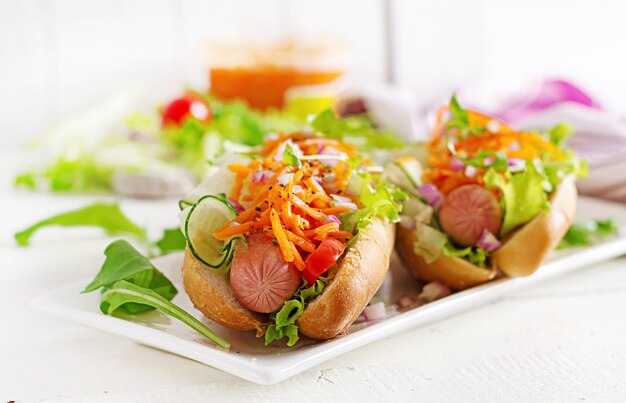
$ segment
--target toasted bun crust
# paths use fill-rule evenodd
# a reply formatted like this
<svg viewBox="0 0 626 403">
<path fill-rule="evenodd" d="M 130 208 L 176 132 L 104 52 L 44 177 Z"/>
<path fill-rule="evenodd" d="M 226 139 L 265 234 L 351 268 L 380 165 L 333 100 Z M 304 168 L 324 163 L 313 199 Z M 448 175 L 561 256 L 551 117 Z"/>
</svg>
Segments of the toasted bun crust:
<svg viewBox="0 0 626 403">
<path fill-rule="evenodd" d="M 301 333 L 312 338 L 330 339 L 345 331 L 359 315 L 382 283 L 389 267 L 389 260 L 394 244 L 395 226 L 375 219 L 372 224 L 358 235 L 356 242 L 347 252 L 333 280 L 319 297 L 309 304 L 297 322 Z M 257 338 L 264 335 L 269 319 L 267 315 L 256 314 L 243 307 L 233 296 L 228 277 L 216 273 L 199 262 L 190 252 L 186 249 L 182 270 L 184 287 L 195 307 L 210 319 L 227 327 L 239 330 L 256 330 Z"/>
<path fill-rule="evenodd" d="M 574 177 L 570 175 L 565 178 L 552 198 L 550 211 L 539 215 L 526 225 L 515 231 L 501 247 L 492 254 L 492 262 L 496 268 L 508 276 L 513 277 L 530 275 L 536 271 L 541 263 L 560 241 L 566 232 L 575 216 L 576 209 L 577 193 Z"/>
<path fill-rule="evenodd" d="M 262 336 L 265 332 L 268 320 L 267 315 L 258 314 L 250 311 L 242 306 L 234 297 L 231 289 L 228 276 L 222 275 L 204 265 L 193 256 L 190 251 L 186 248 L 182 269 L 182 275 L 184 288 L 195 307 L 199 310 L 208 318 L 224 326 L 239 330 L 255 330 L 258 337 Z"/>
<path fill-rule="evenodd" d="M 456 289 L 464 289 L 493 279 L 496 275 L 498 270 L 510 277 L 530 275 L 535 272 L 548 254 L 554 249 L 569 227 L 575 215 L 577 195 L 574 177 L 570 175 L 565 178 L 551 198 L 551 208 L 549 212 L 540 214 L 528 223 L 512 233 L 498 250 L 494 252 L 491 258 L 491 267 L 487 269 L 481 268 L 459 258 L 441 256 L 432 263 L 428 263 L 419 255 L 414 252 L 414 243 L 416 239 L 415 231 L 398 225 L 397 249 L 402 261 L 415 277 L 428 281 L 440 281 Z"/>
<path fill-rule="evenodd" d="M 390 256 L 393 249 L 395 233 L 395 226 L 375 219 L 372 224 L 359 234 L 355 244 L 347 252 L 333 280 L 319 297 L 309 304 L 296 323 L 301 333 L 309 337 L 319 339 L 329 339 L 346 332 L 348 328 L 360 314 L 383 282 L 388 270 Z"/>
<path fill-rule="evenodd" d="M 397 241 L 396 241 L 398 253 L 405 267 L 417 278 L 429 281 L 438 281 L 448 285 L 455 289 L 461 290 L 493 279 L 496 275 L 495 267 L 487 268 L 482 268 L 472 264 L 465 260 L 455 257 L 441 256 L 431 263 L 427 263 L 422 256 L 414 252 L 414 245 L 417 239 L 415 230 L 399 225 L 397 231 Z"/>
</svg>

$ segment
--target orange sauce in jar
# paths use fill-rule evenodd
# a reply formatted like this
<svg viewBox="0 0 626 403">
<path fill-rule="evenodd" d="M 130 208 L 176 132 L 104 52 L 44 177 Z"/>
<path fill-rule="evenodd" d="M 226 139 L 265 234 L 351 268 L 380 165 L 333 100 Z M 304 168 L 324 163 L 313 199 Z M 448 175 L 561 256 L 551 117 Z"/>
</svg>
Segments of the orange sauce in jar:
<svg viewBox="0 0 626 403">
<path fill-rule="evenodd" d="M 250 106 L 263 110 L 270 108 L 282 108 L 284 104 L 286 91 L 293 87 L 316 85 L 330 83 L 342 75 L 341 71 L 327 71 L 301 70 L 293 67 L 271 66 L 245 67 L 214 67 L 210 69 L 211 94 L 222 99 L 245 99 Z"/>
</svg>

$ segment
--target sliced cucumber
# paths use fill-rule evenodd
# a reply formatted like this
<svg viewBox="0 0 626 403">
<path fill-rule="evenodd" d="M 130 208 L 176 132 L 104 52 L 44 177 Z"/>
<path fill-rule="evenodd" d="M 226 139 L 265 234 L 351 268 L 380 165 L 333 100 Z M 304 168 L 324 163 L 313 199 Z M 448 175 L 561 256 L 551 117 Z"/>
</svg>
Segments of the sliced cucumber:
<svg viewBox="0 0 626 403">
<path fill-rule="evenodd" d="M 184 209 L 181 213 L 181 228 L 186 239 L 190 251 L 197 259 L 207 266 L 215 269 L 222 268 L 226 269 L 232 258 L 236 241 L 240 238 L 234 238 L 227 241 L 217 240 L 212 234 L 226 223 L 234 219 L 239 214 L 228 202 L 224 194 L 219 196 L 209 195 L 202 196 L 192 205 Z"/>
</svg>

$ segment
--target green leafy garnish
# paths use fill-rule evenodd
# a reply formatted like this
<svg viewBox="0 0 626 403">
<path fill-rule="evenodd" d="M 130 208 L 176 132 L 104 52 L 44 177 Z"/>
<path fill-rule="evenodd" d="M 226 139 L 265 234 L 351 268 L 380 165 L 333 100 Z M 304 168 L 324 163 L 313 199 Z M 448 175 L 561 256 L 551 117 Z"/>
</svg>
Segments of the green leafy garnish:
<svg viewBox="0 0 626 403">
<path fill-rule="evenodd" d="M 337 118 L 331 110 L 324 110 L 310 123 L 314 130 L 322 134 L 326 137 L 358 145 L 363 150 L 369 151 L 380 149 L 395 149 L 404 147 L 405 143 L 392 134 L 388 132 L 378 130 L 372 126 L 371 122 L 363 117 L 354 115 L 343 118 Z"/>
<path fill-rule="evenodd" d="M 572 247 L 587 246 L 592 245 L 594 238 L 605 238 L 611 235 L 618 233 L 619 227 L 617 223 L 614 219 L 598 220 L 592 220 L 594 219 L 572 224 L 558 246 L 558 249 L 563 249 Z"/>
<path fill-rule="evenodd" d="M 299 169 L 303 166 L 300 160 L 296 154 L 295 154 L 293 146 L 288 143 L 285 145 L 285 149 L 283 153 L 283 160 L 287 165 L 296 167 Z"/>
<path fill-rule="evenodd" d="M 216 345 L 225 349 L 230 349 L 230 343 L 219 336 L 212 331 L 201 322 L 190 314 L 157 293 L 147 288 L 141 287 L 126 281 L 119 281 L 103 293 L 100 305 L 100 309 L 104 314 L 111 315 L 117 310 L 130 304 L 135 304 L 157 309 L 170 316 L 182 322 L 191 328 L 215 343 Z"/>
<path fill-rule="evenodd" d="M 548 138 L 550 142 L 558 147 L 562 147 L 567 139 L 573 134 L 573 128 L 568 124 L 564 123 L 560 123 L 553 127 L 548 133 Z"/>
<path fill-rule="evenodd" d="M 222 348 L 229 348 L 229 343 L 218 336 L 192 316 L 170 301 L 178 293 L 171 281 L 152 265 L 150 261 L 125 240 L 117 240 L 110 244 L 105 251 L 106 259 L 101 269 L 94 279 L 85 289 L 82 293 L 87 293 L 99 289 L 103 291 L 99 310 L 110 316 L 115 312 L 121 312 L 133 315 L 157 309 L 181 321 L 208 338 Z"/>
<path fill-rule="evenodd" d="M 370 174 L 356 173 L 358 175 L 363 175 L 367 178 L 364 182 L 364 186 L 360 196 L 360 203 L 364 206 L 356 212 L 355 219 L 356 229 L 360 230 L 370 225 L 375 217 L 382 218 L 386 218 L 392 223 L 400 221 L 400 213 L 402 210 L 402 205 L 398 202 L 408 200 L 408 196 L 400 189 L 381 179 L 377 182 L 375 186 L 371 186 L 372 180 Z"/>
<path fill-rule="evenodd" d="M 454 257 L 458 257 L 464 259 L 477 266 L 484 268 L 486 267 L 486 261 L 488 256 L 488 252 L 483 249 L 479 247 L 472 246 L 464 248 L 458 248 L 455 246 L 448 240 L 442 249 L 442 254 L 445 256 Z"/>
<path fill-rule="evenodd" d="M 118 281 L 125 280 L 138 286 L 150 289 L 168 300 L 172 299 L 176 295 L 177 290 L 169 280 L 159 271 L 153 266 L 149 259 L 144 256 L 125 240 L 117 240 L 110 244 L 105 250 L 106 259 L 100 271 L 91 283 L 87 286 L 83 292 L 90 292 L 102 288 L 108 288 Z M 127 305 L 121 308 L 130 313 L 138 313 L 151 309 L 141 305 Z"/>
<path fill-rule="evenodd" d="M 502 202 L 504 214 L 503 222 L 500 235 L 505 235 L 520 225 L 526 223 L 540 213 L 549 210 L 549 205 L 547 195 L 543 188 L 544 177 L 538 171 L 532 162 L 527 162 L 524 171 L 513 174 L 509 172 L 505 172 L 504 177 L 497 173 L 495 169 L 489 169 L 484 178 L 485 185 L 489 189 L 498 188 L 502 193 Z"/>
<path fill-rule="evenodd" d="M 145 231 L 127 218 L 122 212 L 118 204 L 96 203 L 77 210 L 64 213 L 50 217 L 35 224 L 26 229 L 15 234 L 15 238 L 18 244 L 22 246 L 27 246 L 33 234 L 40 229 L 49 226 L 93 226 L 101 228 L 109 235 L 134 235 L 141 239 L 145 239 Z"/>
<path fill-rule="evenodd" d="M 165 229 L 162 238 L 155 244 L 163 255 L 175 251 L 184 250 L 186 246 L 186 240 L 179 227 L 169 229 Z"/>
<path fill-rule="evenodd" d="M 455 94 L 453 94 L 450 100 L 449 105 L 450 112 L 452 113 L 452 119 L 448 123 L 448 128 L 457 128 L 462 130 L 469 127 L 469 119 L 467 111 L 463 108 L 459 104 Z"/>
<path fill-rule="evenodd" d="M 281 309 L 277 312 L 270 315 L 274 323 L 268 326 L 265 336 L 265 346 L 276 340 L 280 340 L 288 336 L 287 346 L 292 346 L 299 340 L 298 329 L 295 323 L 302 314 L 307 303 L 322 293 L 325 286 L 324 280 L 320 278 L 312 286 L 308 287 L 306 283 L 302 285 L 290 300 L 286 301 Z"/>
</svg>

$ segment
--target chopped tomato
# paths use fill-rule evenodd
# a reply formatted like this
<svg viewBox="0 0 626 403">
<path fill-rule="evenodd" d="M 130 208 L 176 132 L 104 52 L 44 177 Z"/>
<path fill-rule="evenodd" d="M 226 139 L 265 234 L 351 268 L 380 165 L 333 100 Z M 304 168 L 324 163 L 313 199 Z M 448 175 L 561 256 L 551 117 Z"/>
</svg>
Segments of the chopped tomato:
<svg viewBox="0 0 626 403">
<path fill-rule="evenodd" d="M 309 285 L 312 285 L 317 279 L 321 275 L 328 271 L 332 266 L 336 264 L 337 260 L 341 255 L 345 249 L 345 245 L 333 239 L 325 239 L 306 259 L 306 267 L 302 272 L 303 277 L 304 277 Z"/>
<path fill-rule="evenodd" d="M 192 94 L 188 94 L 175 99 L 168 104 L 163 111 L 162 116 L 162 126 L 182 126 L 188 118 L 192 118 L 200 122 L 205 123 L 209 122 L 211 118 L 211 112 L 208 103 L 198 96 Z"/>
</svg>

